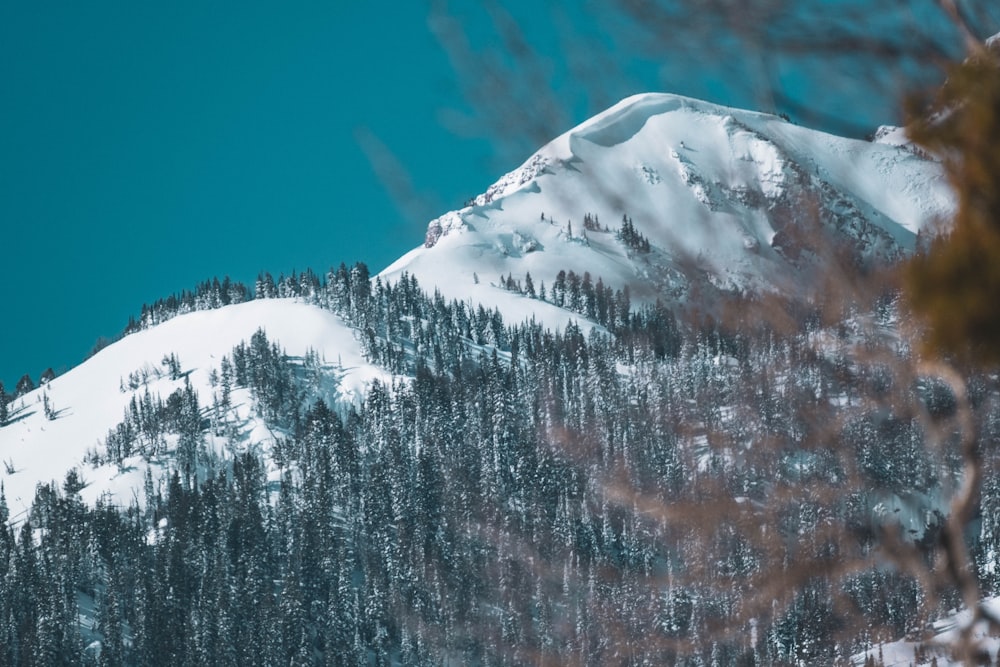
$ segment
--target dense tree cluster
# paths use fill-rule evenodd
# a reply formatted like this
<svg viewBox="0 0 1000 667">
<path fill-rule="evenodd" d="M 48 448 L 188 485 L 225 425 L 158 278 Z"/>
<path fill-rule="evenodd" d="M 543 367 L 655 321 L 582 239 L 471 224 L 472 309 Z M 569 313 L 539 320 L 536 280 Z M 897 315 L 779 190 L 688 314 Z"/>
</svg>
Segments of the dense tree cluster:
<svg viewBox="0 0 1000 667">
<path fill-rule="evenodd" d="M 34 382 L 29 374 L 25 374 L 18 381 L 15 388 L 15 396 L 22 396 L 34 390 L 35 386 Z"/>
<path fill-rule="evenodd" d="M 649 253 L 651 248 L 650 243 L 647 238 L 640 233 L 635 227 L 631 219 L 626 215 L 623 217 L 621 226 L 617 232 L 617 237 L 625 246 L 638 253 Z"/>
<path fill-rule="evenodd" d="M 610 231 L 606 225 L 603 228 L 600 223 L 599 218 L 596 214 L 586 213 L 583 219 L 583 226 L 586 231 L 599 232 L 603 231 L 606 232 Z"/>
<path fill-rule="evenodd" d="M 139 318 L 131 317 L 123 333 L 125 335 L 151 327 L 184 313 L 219 308 L 226 305 L 245 302 L 251 294 L 245 284 L 232 281 L 227 275 L 221 282 L 216 278 L 200 283 L 194 291 L 184 290 L 168 297 L 159 299 L 151 305 L 143 304 Z"/>
<path fill-rule="evenodd" d="M 119 462 L 137 454 L 154 461 L 173 451 L 174 471 L 162 481 L 147 477 L 144 502 L 133 507 L 85 506 L 77 497 L 87 473 L 73 471 L 61 489 L 41 485 L 30 512 L 18 528 L 0 520 L 0 664 L 528 664 L 825 664 L 926 623 L 925 593 L 915 580 L 884 566 L 877 556 L 878 537 L 895 519 L 878 515 L 878 505 L 900 496 L 934 511 L 931 499 L 954 479 L 957 463 L 927 444 L 923 421 L 895 407 L 889 396 L 909 395 L 931 415 L 948 416 L 954 396 L 929 380 L 901 388 L 890 367 L 862 365 L 843 352 L 847 345 L 873 346 L 885 336 L 846 324 L 831 334 L 809 317 L 791 334 L 761 331 L 727 335 L 712 328 L 679 327 L 667 308 L 608 306 L 608 333 L 585 333 L 572 321 L 557 333 L 534 323 L 506 324 L 498 312 L 425 294 L 412 276 L 387 285 L 359 266 L 283 280 L 296 295 L 335 311 L 355 326 L 369 358 L 408 378 L 388 385 L 375 381 L 361 405 L 330 405 L 310 388 L 310 360 L 291 359 L 260 330 L 221 361 L 212 406 L 200 405 L 176 357 L 164 359 L 179 388 L 164 400 L 140 388 L 96 459 Z M 1000 533 L 991 508 L 1000 507 L 1000 484 L 984 489 L 982 519 L 970 533 L 980 575 L 989 592 L 999 592 L 995 565 Z M 267 455 L 215 418 L 231 409 L 231 393 L 243 389 L 279 437 Z M 995 392 L 986 377 L 975 387 L 976 416 L 988 430 L 1000 423 Z M 936 536 L 933 517 L 908 538 L 922 540 L 928 559 Z M 221 437 L 230 441 L 228 460 L 207 445 Z M 837 563 L 859 564 L 850 576 L 837 575 Z M 77 622 L 88 605 L 97 625 Z M 560 298 L 574 302 L 569 274 Z"/>
<path fill-rule="evenodd" d="M 185 474 L 185 479 L 190 480 L 194 474 L 200 455 L 204 456 L 203 448 L 205 423 L 196 393 L 185 375 L 183 386 L 169 395 L 165 401 L 158 395 L 151 395 L 147 385 L 142 394 L 134 393 L 121 422 L 107 434 L 102 452 L 95 451 L 87 458 L 95 465 L 112 462 L 120 464 L 129 457 L 140 454 L 150 459 L 163 455 L 170 449 L 174 450 L 177 467 Z"/>
</svg>

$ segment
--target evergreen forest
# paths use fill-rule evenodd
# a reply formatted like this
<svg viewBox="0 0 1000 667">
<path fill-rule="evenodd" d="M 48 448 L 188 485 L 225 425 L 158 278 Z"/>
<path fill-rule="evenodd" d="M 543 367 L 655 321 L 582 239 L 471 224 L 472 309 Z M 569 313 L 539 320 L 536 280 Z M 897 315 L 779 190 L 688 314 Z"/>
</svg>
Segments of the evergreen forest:
<svg viewBox="0 0 1000 667">
<path fill-rule="evenodd" d="M 0 665 L 719 665 L 840 664 L 878 642 L 919 633 L 929 621 L 962 604 L 955 590 L 921 580 L 886 555 L 906 549 L 934 572 L 945 500 L 960 481 L 959 436 L 951 425 L 959 401 L 947 384 L 914 370 L 915 353 L 897 326 L 898 298 L 890 289 L 831 320 L 820 304 L 796 306 L 791 326 L 724 326 L 710 317 L 675 313 L 663 304 L 633 306 L 626 290 L 610 290 L 597 278 L 564 273 L 548 288 L 507 276 L 502 286 L 566 307 L 599 324 L 588 332 L 573 320 L 554 332 L 533 321 L 505 322 L 499 312 L 426 293 L 412 276 L 386 285 L 360 264 L 319 275 L 261 276 L 253 290 L 225 279 L 143 308 L 126 335 L 188 311 L 258 298 L 297 298 L 337 313 L 354 328 L 368 358 L 398 379 L 372 383 L 364 400 L 351 405 L 324 393 L 323 377 L 337 370 L 316 357 L 292 358 L 261 329 L 219 362 L 211 401 L 186 387 L 166 397 L 143 390 L 143 377 L 122 378 L 122 390 L 136 393 L 122 420 L 88 456 L 92 463 L 171 460 L 161 478 L 149 473 L 142 493 L 129 506 L 81 501 L 87 466 L 39 488 L 29 514 L 15 520 L 0 499 Z M 988 476 L 977 511 L 965 532 L 976 575 L 987 594 L 1000 594 L 1000 484 Z M 997 377 L 968 377 L 971 416 L 983 442 L 1000 437 Z M 233 402 L 245 396 L 277 436 L 273 446 L 259 447 L 231 420 Z M 184 359 L 173 356 L 164 364 L 177 379 L 185 377 Z M 745 314 L 764 306 L 746 297 L 732 306 Z"/>
</svg>

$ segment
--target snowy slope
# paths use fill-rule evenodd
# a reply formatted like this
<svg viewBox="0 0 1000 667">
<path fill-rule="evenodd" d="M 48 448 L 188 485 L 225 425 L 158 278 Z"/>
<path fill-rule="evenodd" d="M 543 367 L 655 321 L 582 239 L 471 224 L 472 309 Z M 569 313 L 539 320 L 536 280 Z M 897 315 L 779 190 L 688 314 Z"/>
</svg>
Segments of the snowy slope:
<svg viewBox="0 0 1000 667">
<path fill-rule="evenodd" d="M 917 641 L 904 639 L 879 645 L 862 653 L 852 656 L 851 663 L 858 667 L 862 667 L 869 656 L 877 660 L 881 657 L 881 664 L 885 667 L 945 667 L 958 666 L 964 663 L 953 657 L 953 648 L 960 641 L 962 630 L 968 627 L 973 615 L 967 610 L 953 612 L 944 618 L 933 622 L 924 641 Z M 988 654 L 991 662 L 982 664 L 996 664 L 1000 656 L 1000 638 L 991 635 L 984 621 L 972 628 L 971 638 L 976 644 L 981 652 Z M 982 605 L 994 615 L 1000 614 L 1000 596 L 982 600 Z"/>
<path fill-rule="evenodd" d="M 429 224 L 425 243 L 386 268 L 381 275 L 392 280 L 406 270 L 450 297 L 492 303 L 517 320 L 528 311 L 553 326 L 564 322 L 565 315 L 495 287 L 501 275 L 513 274 L 516 280 L 530 272 L 536 285 L 543 280 L 550 285 L 558 270 L 588 271 L 616 288 L 628 284 L 635 299 L 682 299 L 698 281 L 726 289 L 786 289 L 800 281 L 811 260 L 801 246 L 799 231 L 819 214 L 828 230 L 838 238 L 848 240 L 863 258 L 891 257 L 912 250 L 916 232 L 953 206 L 938 165 L 896 141 L 868 142 L 846 139 L 796 126 L 771 115 L 732 109 L 675 95 L 647 94 L 630 97 L 549 143 L 461 210 L 449 212 Z M 618 241 L 614 233 L 626 213 L 654 248 L 647 254 L 635 252 Z M 602 231 L 584 231 L 584 214 L 597 215 Z"/>
<path fill-rule="evenodd" d="M 130 467 L 105 466 L 97 469 L 80 464 L 87 450 L 103 442 L 109 430 L 119 423 L 133 395 L 144 392 L 146 387 L 120 389 L 131 373 L 147 371 L 149 392 L 165 398 L 184 383 L 158 374 L 164 355 L 176 354 L 204 409 L 213 402 L 209 374 L 236 345 L 250 338 L 259 327 L 291 356 L 303 356 L 312 349 L 328 367 L 337 384 L 332 391 L 346 401 L 356 400 L 374 378 L 388 379 L 387 373 L 365 362 L 353 331 L 334 313 L 290 299 L 256 301 L 182 315 L 153 328 L 127 336 L 55 380 L 12 403 L 12 422 L 0 430 L 0 479 L 14 520 L 31 504 L 37 482 L 62 481 L 68 469 L 77 466 L 87 486 L 80 495 L 90 502 L 107 493 L 111 502 L 127 504 L 142 487 L 146 465 L 139 456 L 129 460 Z M 236 408 L 245 430 L 262 429 L 262 425 L 250 418 L 246 394 Z M 57 419 L 45 419 L 42 395 L 47 394 Z M 266 441 L 266 434 L 254 433 L 253 442 Z M 8 465 L 16 471 L 9 474 Z"/>
</svg>

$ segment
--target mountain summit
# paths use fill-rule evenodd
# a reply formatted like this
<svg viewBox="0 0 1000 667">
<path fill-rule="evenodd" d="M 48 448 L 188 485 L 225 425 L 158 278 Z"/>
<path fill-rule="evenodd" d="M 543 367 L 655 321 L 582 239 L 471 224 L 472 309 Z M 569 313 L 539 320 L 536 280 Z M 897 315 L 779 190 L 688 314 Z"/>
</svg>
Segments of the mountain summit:
<svg viewBox="0 0 1000 667">
<path fill-rule="evenodd" d="M 893 258 L 913 250 L 917 233 L 953 206 L 937 162 L 908 148 L 895 131 L 873 142 L 848 139 L 797 126 L 777 116 L 729 108 L 676 95 L 651 93 L 630 97 L 550 142 L 459 211 L 451 211 L 429 223 L 424 244 L 396 261 L 381 274 L 388 280 L 411 272 L 426 286 L 439 288 L 445 296 L 497 304 L 506 314 L 517 315 L 522 308 L 511 297 L 489 292 L 498 275 L 531 276 L 550 284 L 560 269 L 590 274 L 617 288 L 628 286 L 639 299 L 683 300 L 698 282 L 729 290 L 784 289 L 798 283 L 828 242 L 845 247 L 857 262 Z"/>
</svg>

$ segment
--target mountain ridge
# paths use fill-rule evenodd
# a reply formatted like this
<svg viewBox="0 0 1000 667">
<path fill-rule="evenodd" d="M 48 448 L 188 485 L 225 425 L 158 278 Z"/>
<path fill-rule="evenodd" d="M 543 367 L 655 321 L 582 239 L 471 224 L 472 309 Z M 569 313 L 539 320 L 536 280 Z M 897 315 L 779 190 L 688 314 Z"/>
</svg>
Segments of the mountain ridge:
<svg viewBox="0 0 1000 667">
<path fill-rule="evenodd" d="M 517 305 L 489 291 L 492 275 L 531 275 L 550 284 L 558 270 L 586 271 L 618 289 L 627 285 L 641 301 L 678 300 L 698 282 L 727 290 L 794 289 L 811 267 L 797 265 L 802 248 L 796 247 L 796 231 L 815 217 L 835 241 L 846 241 L 862 259 L 890 260 L 912 252 L 917 234 L 950 213 L 953 204 L 937 163 L 901 144 L 898 134 L 878 142 L 857 141 L 799 127 L 773 115 L 729 108 L 676 95 L 649 93 L 629 97 L 549 142 L 518 167 L 497 180 L 467 206 L 430 221 L 424 243 L 379 273 L 390 280 L 405 271 L 454 298 L 505 302 L 505 315 L 520 316 Z M 654 252 L 643 258 L 601 232 L 619 230 L 623 217 L 631 220 L 639 234 L 652 242 Z M 599 220 L 597 229 L 583 229 L 584 218 Z M 474 275 L 487 274 L 487 285 L 476 284 Z M 692 275 L 691 266 L 701 268 L 702 276 Z"/>
</svg>

